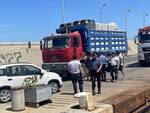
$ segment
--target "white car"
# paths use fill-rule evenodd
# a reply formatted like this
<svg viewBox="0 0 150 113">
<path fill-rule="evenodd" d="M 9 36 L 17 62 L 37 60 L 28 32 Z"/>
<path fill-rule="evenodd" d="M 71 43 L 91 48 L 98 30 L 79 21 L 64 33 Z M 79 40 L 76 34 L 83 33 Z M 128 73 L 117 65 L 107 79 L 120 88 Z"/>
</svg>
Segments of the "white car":
<svg viewBox="0 0 150 113">
<path fill-rule="evenodd" d="M 10 91 L 11 87 L 22 86 L 23 82 L 24 82 L 25 78 L 35 76 L 37 76 L 38 80 L 37 84 L 40 84 L 51 85 L 52 91 L 52 93 L 56 93 L 58 90 L 62 85 L 62 80 L 60 76 L 56 73 L 52 72 L 48 72 L 37 66 L 32 64 L 24 63 L 17 63 L 15 64 L 10 64 L 0 65 L 0 102 L 6 102 L 10 101 Z"/>
</svg>

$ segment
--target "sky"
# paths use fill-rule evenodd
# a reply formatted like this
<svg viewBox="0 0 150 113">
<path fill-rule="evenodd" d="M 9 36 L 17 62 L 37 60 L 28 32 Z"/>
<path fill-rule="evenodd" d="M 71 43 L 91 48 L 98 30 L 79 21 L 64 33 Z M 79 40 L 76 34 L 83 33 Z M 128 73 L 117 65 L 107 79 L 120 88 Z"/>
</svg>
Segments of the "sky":
<svg viewBox="0 0 150 113">
<path fill-rule="evenodd" d="M 62 10 L 61 12 L 62 4 L 61 6 L 62 0 L 0 0 L 0 41 L 10 42 L 13 41 L 39 41 L 45 36 L 56 33 L 55 31 L 59 26 L 62 22 Z M 129 8 L 130 12 L 127 13 L 128 27 L 127 32 L 128 30 L 128 38 L 132 40 L 137 33 L 138 29 L 139 28 L 143 26 L 143 17 L 145 17 L 145 25 L 149 25 L 150 23 L 150 0 L 64 0 L 64 19 L 65 23 L 70 22 L 72 22 L 76 20 L 89 19 L 93 19 L 97 22 L 100 22 L 100 8 L 102 4 L 106 4 L 106 5 L 102 10 L 102 22 L 104 23 L 108 23 L 115 22 L 121 30 L 125 30 L 125 15 Z M 145 16 L 142 16 L 146 14 L 149 14 Z"/>
</svg>

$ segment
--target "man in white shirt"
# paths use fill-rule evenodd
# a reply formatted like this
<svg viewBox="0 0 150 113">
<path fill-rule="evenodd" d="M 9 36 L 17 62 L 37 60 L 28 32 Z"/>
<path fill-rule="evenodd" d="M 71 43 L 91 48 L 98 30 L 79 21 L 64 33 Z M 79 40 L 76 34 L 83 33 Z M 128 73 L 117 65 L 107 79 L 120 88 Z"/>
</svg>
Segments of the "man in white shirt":
<svg viewBox="0 0 150 113">
<path fill-rule="evenodd" d="M 118 57 L 116 52 L 112 52 L 111 61 L 111 66 L 110 73 L 112 78 L 111 82 L 113 82 L 113 81 L 118 79 L 118 75 L 119 63 L 119 57 Z"/>
<path fill-rule="evenodd" d="M 73 84 L 74 94 L 78 93 L 77 88 L 77 83 L 78 81 L 79 85 L 80 92 L 83 92 L 83 82 L 81 72 L 81 64 L 77 59 L 76 61 L 76 56 L 73 56 L 73 60 L 69 62 L 68 69 L 69 73 L 70 71 L 71 79 Z"/>
</svg>

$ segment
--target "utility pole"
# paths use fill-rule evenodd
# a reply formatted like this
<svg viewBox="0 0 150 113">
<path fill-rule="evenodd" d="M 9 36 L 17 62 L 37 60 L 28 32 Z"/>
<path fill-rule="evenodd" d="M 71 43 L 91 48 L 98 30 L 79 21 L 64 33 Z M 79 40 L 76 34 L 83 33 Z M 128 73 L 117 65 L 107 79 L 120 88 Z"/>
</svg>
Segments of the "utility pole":
<svg viewBox="0 0 150 113">
<path fill-rule="evenodd" d="M 62 0 L 62 10 L 61 8 L 62 14 L 62 24 L 64 24 L 64 0 Z"/>
<path fill-rule="evenodd" d="M 103 9 L 106 5 L 104 2 L 101 6 L 100 4 L 100 21 L 102 24 L 102 19 Z"/>
<path fill-rule="evenodd" d="M 128 30 L 128 14 L 130 11 L 130 9 L 128 9 L 125 13 L 125 27 L 126 33 Z"/>
<path fill-rule="evenodd" d="M 146 18 L 148 15 L 148 13 L 144 13 L 143 16 L 143 27 L 144 27 L 146 22 Z"/>
</svg>

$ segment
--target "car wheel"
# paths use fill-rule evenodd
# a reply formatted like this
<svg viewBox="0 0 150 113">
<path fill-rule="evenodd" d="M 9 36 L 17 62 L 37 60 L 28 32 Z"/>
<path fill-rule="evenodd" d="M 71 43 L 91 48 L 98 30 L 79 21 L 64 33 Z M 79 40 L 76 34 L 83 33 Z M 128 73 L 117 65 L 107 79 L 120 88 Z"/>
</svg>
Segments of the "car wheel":
<svg viewBox="0 0 150 113">
<path fill-rule="evenodd" d="M 50 81 L 52 82 L 49 82 L 49 84 L 51 87 L 51 91 L 52 93 L 56 93 L 58 91 L 59 87 L 59 86 L 58 82 L 54 81 Z"/>
<path fill-rule="evenodd" d="M 0 92 L 0 102 L 4 102 L 3 103 L 10 101 L 10 90 L 8 89 L 1 89 Z"/>
</svg>

